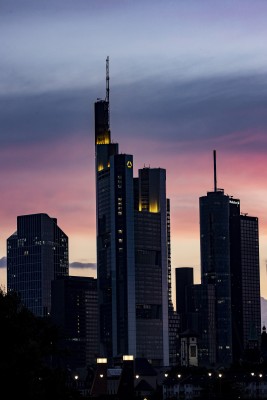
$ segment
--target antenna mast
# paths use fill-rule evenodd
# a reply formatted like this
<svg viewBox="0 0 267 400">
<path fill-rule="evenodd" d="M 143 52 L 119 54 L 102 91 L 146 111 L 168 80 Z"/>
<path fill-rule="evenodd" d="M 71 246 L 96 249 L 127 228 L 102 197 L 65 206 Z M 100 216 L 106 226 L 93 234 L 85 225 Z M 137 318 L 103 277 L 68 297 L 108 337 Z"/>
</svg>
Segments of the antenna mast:
<svg viewBox="0 0 267 400">
<path fill-rule="evenodd" d="M 216 150 L 213 150 L 213 154 L 214 166 L 214 192 L 218 191 L 217 190 L 217 180 L 216 165 Z"/>
<path fill-rule="evenodd" d="M 109 103 L 109 91 L 110 93 L 109 84 L 109 56 L 107 56 L 106 61 L 106 97 L 105 101 L 107 102 L 108 112 L 108 125 L 110 128 L 110 120 Z"/>
</svg>

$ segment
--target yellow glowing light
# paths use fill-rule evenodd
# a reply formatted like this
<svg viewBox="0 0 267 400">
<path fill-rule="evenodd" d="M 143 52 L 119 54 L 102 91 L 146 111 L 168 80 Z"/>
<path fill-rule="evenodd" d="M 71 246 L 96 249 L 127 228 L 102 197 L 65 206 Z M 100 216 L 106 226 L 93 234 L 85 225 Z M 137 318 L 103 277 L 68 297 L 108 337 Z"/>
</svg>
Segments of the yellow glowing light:
<svg viewBox="0 0 267 400">
<path fill-rule="evenodd" d="M 123 355 L 123 361 L 130 361 L 134 360 L 134 356 L 132 355 Z"/>
<path fill-rule="evenodd" d="M 103 363 L 101 364 L 105 363 L 106 365 L 107 361 L 107 358 L 97 358 L 97 364 L 100 364 Z"/>
<path fill-rule="evenodd" d="M 131 161 L 127 161 L 127 166 L 128 168 L 132 168 L 132 164 L 133 165 Z"/>
<path fill-rule="evenodd" d="M 104 168 L 103 164 L 99 164 L 98 167 L 98 171 L 102 171 Z"/>
<path fill-rule="evenodd" d="M 106 144 L 110 144 L 110 140 L 109 133 L 106 133 L 105 136 L 101 136 L 97 137 L 96 144 L 99 145 Z"/>
<path fill-rule="evenodd" d="M 155 213 L 159 212 L 159 208 L 157 202 L 150 202 L 149 206 L 149 210 L 151 213 Z"/>
</svg>

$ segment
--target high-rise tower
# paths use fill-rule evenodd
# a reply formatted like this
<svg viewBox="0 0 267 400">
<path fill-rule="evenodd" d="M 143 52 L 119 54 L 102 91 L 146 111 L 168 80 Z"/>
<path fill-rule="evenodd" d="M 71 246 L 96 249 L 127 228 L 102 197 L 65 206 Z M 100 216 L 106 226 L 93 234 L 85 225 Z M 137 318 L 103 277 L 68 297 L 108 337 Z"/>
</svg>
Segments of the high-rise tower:
<svg viewBox="0 0 267 400">
<path fill-rule="evenodd" d="M 207 195 L 200 198 L 200 235 L 201 257 L 201 280 L 204 285 L 213 284 L 215 287 L 216 309 L 215 308 L 216 328 L 217 360 L 218 364 L 226 365 L 230 365 L 232 361 L 232 330 L 231 307 L 231 282 L 230 259 L 230 243 L 229 220 L 230 215 L 229 196 L 225 195 L 223 189 L 212 192 L 208 192 Z"/>
<path fill-rule="evenodd" d="M 244 354 L 249 350 L 259 351 L 261 328 L 260 288 L 259 248 L 258 218 L 250 216 L 246 214 L 242 214 L 237 216 L 233 216 L 230 221 L 231 237 L 231 289 L 232 311 L 233 341 L 233 357 L 234 361 L 239 362 L 239 360 L 244 358 Z"/>
<path fill-rule="evenodd" d="M 147 358 L 153 360 L 154 364 L 163 365 L 168 365 L 169 361 L 168 309 L 168 217 L 168 211 L 166 195 L 166 170 L 159 168 L 144 168 L 139 170 L 138 184 L 136 186 L 138 201 L 138 210 L 135 210 L 135 234 L 136 288 L 136 323 L 137 345 L 137 354 L 140 358 L 145 354 Z"/>
<path fill-rule="evenodd" d="M 168 310 L 168 296 L 171 297 L 171 286 L 167 276 L 170 272 L 170 239 L 169 204 L 166 198 L 166 171 L 162 169 L 155 169 L 145 168 L 139 171 L 138 179 L 133 177 L 133 156 L 126 154 L 119 154 L 118 144 L 111 142 L 109 119 L 109 67 L 107 58 L 106 100 L 99 99 L 95 104 L 96 183 L 97 254 L 97 272 L 99 304 L 99 325 L 100 355 L 109 359 L 126 354 L 148 358 L 155 365 L 169 365 Z"/>
<path fill-rule="evenodd" d="M 118 143 L 111 143 L 109 120 L 109 92 L 108 59 L 107 57 L 106 100 L 98 100 L 95 104 L 95 133 L 96 155 L 96 204 L 97 238 L 97 267 L 99 306 L 99 347 L 100 355 L 111 358 L 123 354 L 136 354 L 135 313 L 135 282 L 134 255 L 133 178 L 133 160 L 131 155 L 118 154 Z"/>
<path fill-rule="evenodd" d="M 72 370 L 76 370 L 79 368 L 85 368 L 95 363 L 96 358 L 98 333 L 97 326 L 97 280 L 91 277 L 71 276 L 65 276 L 52 281 L 51 312 L 52 321 L 59 327 L 61 334 L 61 341 L 64 352 L 64 360 L 66 365 Z"/>
<path fill-rule="evenodd" d="M 217 189 L 216 164 L 216 154 L 214 150 L 214 191 L 200 198 L 200 235 L 201 257 L 201 283 L 214 285 L 215 291 L 216 363 L 225 366 L 229 365 L 234 361 L 239 361 L 248 345 L 249 332 L 254 332 L 254 341 L 260 340 L 260 302 L 259 269 L 258 224 L 258 218 L 245 216 L 240 214 L 240 200 L 224 194 L 223 189 Z"/>
<path fill-rule="evenodd" d="M 58 227 L 56 218 L 51 218 L 45 213 L 26 215 L 17 217 L 17 231 L 7 239 L 7 291 L 15 291 L 19 293 L 23 304 L 36 315 L 41 317 L 49 315 L 51 310 L 51 281 L 60 276 L 66 276 L 69 274 L 68 245 L 68 236 Z"/>
</svg>

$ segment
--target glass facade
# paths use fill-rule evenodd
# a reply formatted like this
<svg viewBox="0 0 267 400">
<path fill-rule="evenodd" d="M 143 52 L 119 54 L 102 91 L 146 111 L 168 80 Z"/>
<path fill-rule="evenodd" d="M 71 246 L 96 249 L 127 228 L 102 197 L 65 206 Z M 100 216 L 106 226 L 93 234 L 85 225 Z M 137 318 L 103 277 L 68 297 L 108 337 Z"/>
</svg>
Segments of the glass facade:
<svg viewBox="0 0 267 400">
<path fill-rule="evenodd" d="M 232 360 L 232 330 L 231 307 L 231 281 L 230 258 L 230 232 L 229 219 L 230 215 L 229 200 L 229 196 L 225 195 L 221 188 L 214 192 L 208 192 L 207 195 L 200 198 L 200 237 L 201 259 L 201 280 L 204 285 L 211 284 L 215 286 L 215 297 L 216 301 L 215 308 L 216 338 L 216 360 L 217 364 L 226 366 L 231 364 Z"/>
<path fill-rule="evenodd" d="M 60 276 L 67 276 L 69 273 L 69 263 L 68 236 L 58 227 L 56 218 L 51 218 L 46 214 L 31 214 L 33 215 L 17 216 L 17 231 L 7 239 L 7 290 L 18 292 L 24 305 L 37 316 L 46 316 L 50 314 L 51 308 L 51 281 Z"/>
<path fill-rule="evenodd" d="M 169 365 L 169 321 L 168 319 L 169 309 L 172 305 L 169 301 L 169 296 L 171 289 L 168 279 L 169 265 L 170 247 L 168 243 L 170 236 L 169 204 L 166 198 L 166 171 L 159 168 L 156 169 L 144 168 L 139 171 L 138 185 L 136 181 L 135 189 L 139 192 L 135 196 L 135 200 L 138 196 L 138 210 L 135 210 L 135 241 L 136 285 L 136 329 L 137 357 L 145 357 L 150 360 L 155 365 Z"/>
<path fill-rule="evenodd" d="M 98 331 L 97 327 L 98 319 L 97 294 L 97 283 L 96 279 L 89 277 L 68 276 L 52 281 L 52 298 L 51 315 L 52 319 L 60 328 L 64 334 L 62 341 L 63 348 L 65 356 L 65 363 L 73 370 L 80 368 L 85 368 L 89 365 L 95 364 L 98 338 Z"/>
<path fill-rule="evenodd" d="M 260 285 L 259 253 L 258 218 L 244 215 L 240 215 L 241 241 L 241 257 L 242 279 L 243 316 L 243 326 L 244 348 L 245 349 L 249 347 L 249 342 L 254 341 L 258 342 L 258 347 L 260 343 L 261 331 Z"/>
<path fill-rule="evenodd" d="M 98 100 L 95 104 L 96 181 L 96 213 L 97 235 L 97 271 L 99 306 L 99 354 L 110 359 L 125 354 L 132 354 L 139 357 L 145 357 L 159 365 L 169 365 L 169 334 L 168 309 L 173 310 L 171 302 L 170 225 L 170 214 L 166 196 L 166 171 L 160 168 L 156 169 L 145 168 L 139 171 L 139 178 L 133 178 L 133 156 L 125 154 L 118 154 L 118 144 L 111 143 L 108 113 L 109 105 L 106 100 Z M 171 325 L 175 325 L 175 317 Z"/>
</svg>

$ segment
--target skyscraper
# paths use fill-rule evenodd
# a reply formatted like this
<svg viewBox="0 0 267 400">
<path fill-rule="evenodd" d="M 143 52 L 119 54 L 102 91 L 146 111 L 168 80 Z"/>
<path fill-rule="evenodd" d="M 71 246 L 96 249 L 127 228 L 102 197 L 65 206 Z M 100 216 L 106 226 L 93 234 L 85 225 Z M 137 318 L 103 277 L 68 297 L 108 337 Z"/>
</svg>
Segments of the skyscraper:
<svg viewBox="0 0 267 400">
<path fill-rule="evenodd" d="M 231 284 L 233 339 L 233 359 L 237 362 L 244 358 L 244 352 L 249 349 L 259 350 L 261 331 L 260 285 L 259 254 L 258 218 L 250 216 L 246 214 L 242 214 L 231 218 L 231 275 L 232 279 Z"/>
<path fill-rule="evenodd" d="M 53 321 L 60 329 L 65 357 L 65 363 L 70 369 L 74 370 L 80 368 L 85 368 L 95 363 L 97 352 L 97 327 L 98 319 L 97 296 L 97 280 L 91 277 L 69 276 L 64 276 L 52 281 L 52 295 L 51 316 Z"/>
<path fill-rule="evenodd" d="M 226 366 L 232 364 L 232 329 L 231 306 L 231 281 L 230 258 L 230 237 L 229 216 L 230 218 L 229 202 L 230 198 L 221 189 L 213 192 L 208 192 L 207 195 L 200 198 L 200 234 L 201 256 L 201 282 L 205 285 L 211 284 L 215 286 L 215 295 L 216 303 L 215 310 L 216 332 L 216 359 L 218 364 Z"/>
<path fill-rule="evenodd" d="M 119 154 L 118 143 L 111 143 L 111 138 L 109 122 L 109 62 L 107 58 L 106 69 L 106 96 L 105 100 L 98 99 L 95 105 L 96 182 L 97 255 L 97 269 L 99 304 L 99 349 L 101 357 L 113 358 L 125 354 L 149 358 L 153 363 L 169 365 L 168 324 L 168 292 L 170 288 L 168 284 L 168 260 L 169 256 L 168 241 L 168 218 L 166 192 L 166 170 L 145 168 L 139 171 L 138 179 L 133 177 L 133 155 Z"/>
<path fill-rule="evenodd" d="M 226 366 L 235 361 L 239 361 L 244 355 L 244 351 L 247 347 L 249 337 L 253 336 L 255 341 L 259 343 L 260 339 L 260 294 L 258 228 L 258 218 L 240 214 L 240 201 L 224 194 L 223 189 L 217 189 L 216 164 L 216 154 L 214 150 L 214 191 L 200 198 L 200 233 L 201 255 L 201 280 L 203 284 L 212 284 L 215 288 L 216 361 L 217 364 Z"/>
<path fill-rule="evenodd" d="M 168 365 L 169 361 L 168 307 L 168 250 L 167 241 L 168 237 L 167 220 L 166 177 L 166 170 L 159 168 L 144 168 L 139 170 L 138 187 L 138 210 L 135 210 L 135 260 L 136 264 L 135 268 L 136 272 L 136 319 L 137 357 L 145 357 L 152 360 L 155 364 L 162 365 Z"/>
<path fill-rule="evenodd" d="M 180 332 L 182 332 L 188 328 L 187 319 L 186 312 L 187 314 L 187 298 L 186 293 L 187 287 L 193 285 L 193 267 L 181 267 L 179 268 L 175 268 L 176 295 L 176 310 L 180 317 Z"/>
<path fill-rule="evenodd" d="M 51 281 L 55 279 L 59 276 L 67 276 L 69 272 L 68 247 L 68 236 L 58 227 L 56 218 L 51 218 L 45 213 L 26 215 L 17 217 L 17 231 L 7 239 L 7 290 L 18 292 L 24 305 L 37 316 L 46 316 L 50 314 L 51 308 Z"/>
<path fill-rule="evenodd" d="M 96 155 L 96 209 L 97 231 L 97 267 L 99 306 L 99 347 L 100 355 L 110 358 L 123 354 L 136 354 L 135 309 L 135 271 L 134 252 L 133 179 L 133 160 L 131 155 L 125 155 L 118 154 L 118 144 L 111 143 L 109 121 L 109 93 L 108 60 L 107 58 L 106 100 L 98 100 L 95 104 L 95 133 Z"/>
</svg>

